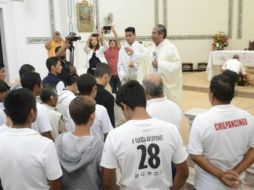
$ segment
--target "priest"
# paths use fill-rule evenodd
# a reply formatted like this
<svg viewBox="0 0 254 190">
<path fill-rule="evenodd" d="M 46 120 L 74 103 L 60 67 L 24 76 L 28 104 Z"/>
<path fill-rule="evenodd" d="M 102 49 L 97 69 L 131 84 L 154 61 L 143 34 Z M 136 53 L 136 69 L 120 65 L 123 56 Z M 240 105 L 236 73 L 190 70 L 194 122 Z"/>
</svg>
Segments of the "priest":
<svg viewBox="0 0 254 190">
<path fill-rule="evenodd" d="M 176 103 L 180 106 L 181 104 L 182 78 L 181 62 L 179 54 L 177 48 L 166 38 L 167 34 L 167 31 L 164 25 L 158 24 L 153 28 L 152 35 L 152 39 L 154 43 L 152 46 L 150 46 L 146 53 L 140 58 L 138 66 L 138 82 L 142 82 L 145 76 L 149 74 L 154 72 L 158 72 L 162 78 L 164 85 L 165 83 L 164 90 L 166 97 Z"/>
</svg>

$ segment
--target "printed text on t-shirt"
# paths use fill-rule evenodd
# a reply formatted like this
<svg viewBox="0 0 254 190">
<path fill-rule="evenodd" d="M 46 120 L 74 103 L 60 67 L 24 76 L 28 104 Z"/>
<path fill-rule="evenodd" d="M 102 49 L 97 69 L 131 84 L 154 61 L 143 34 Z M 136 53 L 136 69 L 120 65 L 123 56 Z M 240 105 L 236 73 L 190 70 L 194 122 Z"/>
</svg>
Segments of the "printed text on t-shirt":
<svg viewBox="0 0 254 190">
<path fill-rule="evenodd" d="M 247 119 L 245 118 L 241 118 L 243 119 L 238 119 L 226 121 L 220 122 L 214 124 L 214 127 L 216 131 L 228 129 L 233 128 L 240 127 L 248 125 Z"/>
<path fill-rule="evenodd" d="M 163 135 L 157 135 L 155 136 L 151 136 L 141 137 L 133 138 L 132 140 L 132 144 L 138 144 L 146 142 L 162 141 L 163 141 Z"/>
</svg>

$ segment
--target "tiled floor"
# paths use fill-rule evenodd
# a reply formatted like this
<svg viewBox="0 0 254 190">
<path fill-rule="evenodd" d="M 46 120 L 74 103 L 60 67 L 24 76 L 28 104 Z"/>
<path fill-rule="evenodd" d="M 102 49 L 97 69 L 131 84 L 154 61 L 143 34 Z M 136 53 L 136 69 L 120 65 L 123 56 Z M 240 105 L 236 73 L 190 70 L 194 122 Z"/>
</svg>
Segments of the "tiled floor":
<svg viewBox="0 0 254 190">
<path fill-rule="evenodd" d="M 185 72 L 187 73 L 183 73 L 183 90 L 184 88 L 182 95 L 182 107 L 183 111 L 186 111 L 194 107 L 199 108 L 209 109 L 211 106 L 209 102 L 208 96 L 208 92 L 209 82 L 207 78 L 206 72 Z M 254 87 L 250 86 L 246 86 L 242 87 L 240 86 L 236 86 L 236 91 L 238 92 L 232 102 L 234 105 L 240 108 L 244 109 L 253 115 L 254 115 Z M 188 141 L 189 129 L 189 123 L 187 118 L 184 118 L 182 128 L 182 134 L 184 141 L 186 145 Z M 248 98 L 244 97 L 240 97 L 240 95 L 247 96 Z M 245 94 L 243 93 L 247 93 L 247 95 Z"/>
</svg>

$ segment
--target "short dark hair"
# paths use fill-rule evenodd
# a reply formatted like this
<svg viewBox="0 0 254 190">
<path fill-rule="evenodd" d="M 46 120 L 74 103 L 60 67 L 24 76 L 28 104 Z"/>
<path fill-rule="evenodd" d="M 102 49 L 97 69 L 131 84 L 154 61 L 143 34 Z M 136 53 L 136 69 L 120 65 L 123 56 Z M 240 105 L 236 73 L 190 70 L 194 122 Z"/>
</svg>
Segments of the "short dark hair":
<svg viewBox="0 0 254 190">
<path fill-rule="evenodd" d="M 100 78 L 104 76 L 105 74 L 109 74 L 111 76 L 112 71 L 109 65 L 105 63 L 99 63 L 101 64 L 97 64 L 94 75 L 96 78 Z"/>
<path fill-rule="evenodd" d="M 57 57 L 51 57 L 47 59 L 46 64 L 47 68 L 49 72 L 51 71 L 51 67 L 54 66 L 56 66 L 59 60 L 59 58 Z"/>
<path fill-rule="evenodd" d="M 135 32 L 135 28 L 133 27 L 127 27 L 125 30 L 125 32 L 130 32 L 134 34 L 137 34 Z"/>
<path fill-rule="evenodd" d="M 240 76 L 239 74 L 233 71 L 226 69 L 225 72 L 224 70 L 222 74 L 225 75 L 230 78 L 232 83 L 234 83 L 238 82 L 238 80 Z"/>
<path fill-rule="evenodd" d="M 114 39 L 110 39 L 109 41 L 109 45 L 113 40 L 117 45 L 117 41 Z"/>
<path fill-rule="evenodd" d="M 70 86 L 74 84 L 75 83 L 77 83 L 78 77 L 78 75 L 74 73 L 73 74 L 69 74 L 66 78 L 65 84 L 66 86 Z"/>
<path fill-rule="evenodd" d="M 39 73 L 35 72 L 26 72 L 21 78 L 21 84 L 23 88 L 26 88 L 32 91 L 33 89 L 36 85 L 40 86 L 41 84 L 41 78 Z"/>
<path fill-rule="evenodd" d="M 57 92 L 55 88 L 49 85 L 45 85 L 47 86 L 43 86 L 42 92 L 40 96 L 42 102 L 44 103 L 48 103 L 50 100 L 52 96 L 57 96 Z"/>
<path fill-rule="evenodd" d="M 213 93 L 214 97 L 218 100 L 225 103 L 230 103 L 234 96 L 235 86 L 235 85 L 228 76 L 221 74 L 220 75 L 214 76 L 211 81 L 210 86 L 210 92 Z"/>
<path fill-rule="evenodd" d="M 146 107 L 146 98 L 144 89 L 138 82 L 134 80 L 130 80 L 119 88 L 119 89 L 116 96 L 116 104 L 122 108 L 124 107 L 120 104 L 123 103 L 125 104 L 133 110 L 136 108 L 134 107 Z"/>
<path fill-rule="evenodd" d="M 156 27 L 159 33 L 162 34 L 163 34 L 163 36 L 164 40 L 167 36 L 167 30 L 165 26 L 161 24 L 157 24 L 159 25 L 156 25 Z"/>
<path fill-rule="evenodd" d="M 34 66 L 33 66 L 29 64 L 25 64 L 21 66 L 19 70 L 19 75 L 21 80 L 22 76 L 23 75 L 27 72 L 34 72 L 35 70 Z"/>
<path fill-rule="evenodd" d="M 91 92 L 93 88 L 97 84 L 95 79 L 92 75 L 88 74 L 83 74 L 78 77 L 77 84 L 80 95 L 90 95 Z"/>
<path fill-rule="evenodd" d="M 72 100 L 69 106 L 69 110 L 71 118 L 73 119 L 74 123 L 78 125 L 82 124 L 86 124 L 89 120 L 90 115 L 95 112 L 95 108 L 96 102 L 91 97 L 85 96 L 77 96 L 76 98 Z"/>
<path fill-rule="evenodd" d="M 0 69 L 5 68 L 5 65 L 4 64 L 0 64 Z"/>
<path fill-rule="evenodd" d="M 35 98 L 32 93 L 32 92 L 27 89 L 21 88 L 22 89 L 18 89 L 10 91 L 7 95 L 4 101 L 5 110 L 6 114 L 10 117 L 14 125 L 15 124 L 25 124 L 27 120 L 28 115 L 31 110 L 32 109 L 36 110 L 36 102 Z"/>
<path fill-rule="evenodd" d="M 161 79 L 161 77 L 159 82 L 155 82 L 148 80 L 144 80 L 143 82 L 143 86 L 145 90 L 145 92 L 149 95 L 153 97 L 158 97 L 162 95 L 163 95 L 163 91 L 164 87 L 163 82 Z"/>
<path fill-rule="evenodd" d="M 4 81 L 0 80 L 0 93 L 8 92 L 10 90 L 10 86 Z"/>
</svg>

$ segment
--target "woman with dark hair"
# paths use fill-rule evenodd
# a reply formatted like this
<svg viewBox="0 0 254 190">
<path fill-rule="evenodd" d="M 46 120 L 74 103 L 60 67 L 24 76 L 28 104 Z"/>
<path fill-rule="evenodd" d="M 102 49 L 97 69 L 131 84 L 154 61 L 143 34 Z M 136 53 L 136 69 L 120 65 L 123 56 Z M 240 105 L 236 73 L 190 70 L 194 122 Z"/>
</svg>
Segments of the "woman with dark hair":
<svg viewBox="0 0 254 190">
<path fill-rule="evenodd" d="M 94 75 L 94 72 L 98 63 L 107 63 L 106 59 L 105 58 L 104 53 L 107 49 L 108 48 L 106 42 L 105 43 L 104 38 L 103 33 L 104 35 L 103 29 L 100 34 L 95 33 L 91 34 L 87 41 L 85 48 L 84 46 L 84 50 L 87 54 L 87 57 L 89 65 L 87 72 L 88 73 L 92 75 Z"/>
<path fill-rule="evenodd" d="M 109 82 L 111 87 L 112 93 L 116 93 L 120 87 L 121 86 L 121 82 L 119 77 L 118 74 L 118 67 L 119 55 L 119 51 L 121 47 L 120 41 L 119 41 L 117 33 L 113 25 L 111 28 L 111 30 L 114 36 L 114 38 L 110 39 L 109 42 L 109 47 L 105 52 L 104 54 L 108 64 L 111 69 L 112 75 Z"/>
</svg>

